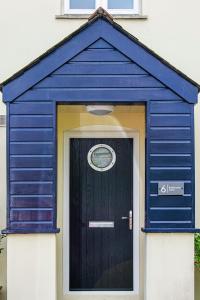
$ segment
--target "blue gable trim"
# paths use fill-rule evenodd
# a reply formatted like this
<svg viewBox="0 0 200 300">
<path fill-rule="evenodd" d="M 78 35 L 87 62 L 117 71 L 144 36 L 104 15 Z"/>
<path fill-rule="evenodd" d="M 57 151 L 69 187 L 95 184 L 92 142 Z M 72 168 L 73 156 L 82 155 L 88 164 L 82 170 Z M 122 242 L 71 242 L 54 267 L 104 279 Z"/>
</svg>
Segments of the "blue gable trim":
<svg viewBox="0 0 200 300">
<path fill-rule="evenodd" d="M 53 50 L 46 53 L 46 55 L 39 61 L 36 60 L 34 64 L 22 74 L 10 81 L 3 84 L 3 98 L 6 103 L 14 100 L 43 79 L 67 62 L 97 40 L 102 38 L 141 67 L 167 87 L 177 94 L 177 95 L 190 103 L 197 103 L 198 86 L 185 79 L 179 72 L 175 70 L 160 58 L 159 58 L 150 50 L 143 45 L 136 39 L 132 37 L 114 22 L 112 23 L 104 17 L 101 17 L 83 27 L 79 32 L 66 40 Z M 144 95 L 144 100 L 146 100 L 146 95 Z"/>
</svg>

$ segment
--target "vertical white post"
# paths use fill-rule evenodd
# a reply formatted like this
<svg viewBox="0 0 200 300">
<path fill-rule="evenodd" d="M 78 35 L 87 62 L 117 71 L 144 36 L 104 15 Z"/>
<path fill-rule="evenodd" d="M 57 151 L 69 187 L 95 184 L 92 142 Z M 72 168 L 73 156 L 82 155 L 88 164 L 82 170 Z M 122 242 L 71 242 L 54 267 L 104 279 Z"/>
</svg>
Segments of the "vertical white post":
<svg viewBox="0 0 200 300">
<path fill-rule="evenodd" d="M 194 235 L 190 233 L 148 233 L 146 236 L 146 266 L 145 275 L 146 279 L 145 288 L 145 300 L 194 300 Z"/>
<path fill-rule="evenodd" d="M 6 175 L 6 127 L 4 126 L 0 127 L 0 151 L 1 155 L 0 164 L 0 200 L 0 227 L 1 229 L 6 227 Z M 1 240 L 1 246 L 4 250 L 2 252 L 0 256 L 0 286 L 2 286 L 3 287 L 0 293 L 0 298 L 1 300 L 6 299 L 6 239 Z M 0 103 L 0 115 L 5 115 L 5 113 L 3 103 Z"/>
<path fill-rule="evenodd" d="M 20 234 L 14 235 L 8 235 L 7 240 L 7 300 L 56 300 L 56 238 L 55 234 Z"/>
</svg>

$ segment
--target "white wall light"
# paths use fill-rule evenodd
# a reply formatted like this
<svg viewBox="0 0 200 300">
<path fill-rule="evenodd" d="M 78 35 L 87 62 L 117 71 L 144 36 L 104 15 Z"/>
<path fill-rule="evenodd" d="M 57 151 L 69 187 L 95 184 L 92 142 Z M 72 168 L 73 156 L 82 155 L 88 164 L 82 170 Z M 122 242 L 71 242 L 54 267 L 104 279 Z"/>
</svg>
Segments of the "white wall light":
<svg viewBox="0 0 200 300">
<path fill-rule="evenodd" d="M 88 105 L 86 106 L 87 112 L 88 112 L 94 115 L 101 116 L 102 116 L 112 113 L 114 109 L 114 106 L 110 105 Z"/>
</svg>

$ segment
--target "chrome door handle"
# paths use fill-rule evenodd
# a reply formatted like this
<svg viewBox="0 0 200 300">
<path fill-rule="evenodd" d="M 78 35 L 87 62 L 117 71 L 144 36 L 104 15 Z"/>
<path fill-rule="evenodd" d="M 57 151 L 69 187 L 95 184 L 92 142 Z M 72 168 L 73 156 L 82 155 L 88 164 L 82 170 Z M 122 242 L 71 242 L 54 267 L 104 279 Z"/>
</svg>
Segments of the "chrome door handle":
<svg viewBox="0 0 200 300">
<path fill-rule="evenodd" d="M 133 228 L 133 214 L 131 209 L 129 212 L 129 216 L 122 216 L 121 219 L 124 220 L 128 220 L 129 226 L 129 230 L 132 230 Z"/>
<path fill-rule="evenodd" d="M 132 230 L 133 228 L 133 214 L 131 209 L 129 212 L 129 230 Z"/>
</svg>

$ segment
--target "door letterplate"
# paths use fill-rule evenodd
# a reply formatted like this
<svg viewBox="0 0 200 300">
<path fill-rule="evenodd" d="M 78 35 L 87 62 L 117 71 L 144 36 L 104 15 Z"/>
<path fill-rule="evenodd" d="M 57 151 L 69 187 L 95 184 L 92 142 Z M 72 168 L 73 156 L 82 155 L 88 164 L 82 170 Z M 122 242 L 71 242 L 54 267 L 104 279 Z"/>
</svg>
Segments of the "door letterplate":
<svg viewBox="0 0 200 300">
<path fill-rule="evenodd" d="M 114 222 L 106 221 L 89 221 L 89 228 L 114 228 Z"/>
</svg>

